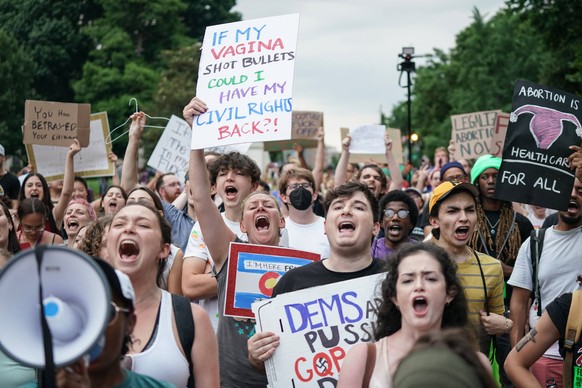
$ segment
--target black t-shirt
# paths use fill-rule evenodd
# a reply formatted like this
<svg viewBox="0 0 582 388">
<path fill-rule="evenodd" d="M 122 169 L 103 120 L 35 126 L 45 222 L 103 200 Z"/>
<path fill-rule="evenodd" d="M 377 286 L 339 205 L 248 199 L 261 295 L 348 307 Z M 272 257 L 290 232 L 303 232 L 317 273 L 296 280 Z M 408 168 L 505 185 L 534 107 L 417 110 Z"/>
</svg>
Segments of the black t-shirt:
<svg viewBox="0 0 582 388">
<path fill-rule="evenodd" d="M 359 271 L 353 272 L 335 272 L 328 269 L 323 265 L 324 260 L 297 267 L 285 273 L 280 279 L 274 288 L 273 293 L 273 297 L 288 292 L 296 291 L 308 288 L 349 280 L 379 273 L 385 271 L 385 263 L 378 260 L 373 260 L 369 266 Z"/>
<path fill-rule="evenodd" d="M 560 352 L 563 357 L 565 356 L 564 347 L 564 340 L 568 317 L 572 301 L 572 293 L 566 293 L 557 298 L 547 306 L 546 310 L 554 325 L 560 334 L 559 347 L 560 345 Z M 580 357 L 582 350 L 582 336 L 573 347 L 573 356 L 574 365 L 582 366 L 582 357 Z"/>
</svg>

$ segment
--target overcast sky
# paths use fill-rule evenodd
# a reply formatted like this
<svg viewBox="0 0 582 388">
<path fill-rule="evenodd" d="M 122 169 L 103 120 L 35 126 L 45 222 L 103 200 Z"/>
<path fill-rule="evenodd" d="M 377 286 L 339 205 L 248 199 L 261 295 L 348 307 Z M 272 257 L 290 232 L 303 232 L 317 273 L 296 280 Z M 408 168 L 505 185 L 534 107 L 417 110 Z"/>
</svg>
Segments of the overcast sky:
<svg viewBox="0 0 582 388">
<path fill-rule="evenodd" d="M 475 6 L 488 19 L 503 6 L 504 0 L 258 0 L 237 0 L 238 5 L 234 9 L 242 14 L 244 20 L 296 13 L 300 13 L 300 22 L 295 69 L 293 97 L 293 110 L 323 111 L 326 133 L 326 145 L 339 148 L 341 140 L 339 133 L 341 127 L 349 127 L 367 124 L 379 124 L 381 108 L 388 115 L 395 104 L 406 99 L 406 89 L 398 86 L 399 73 L 396 68 L 401 59 L 397 57 L 404 46 L 414 46 L 417 54 L 433 53 L 433 47 L 448 51 L 455 45 L 455 36 L 472 22 L 472 11 Z M 417 66 L 424 63 L 424 59 L 418 58 Z"/>
</svg>

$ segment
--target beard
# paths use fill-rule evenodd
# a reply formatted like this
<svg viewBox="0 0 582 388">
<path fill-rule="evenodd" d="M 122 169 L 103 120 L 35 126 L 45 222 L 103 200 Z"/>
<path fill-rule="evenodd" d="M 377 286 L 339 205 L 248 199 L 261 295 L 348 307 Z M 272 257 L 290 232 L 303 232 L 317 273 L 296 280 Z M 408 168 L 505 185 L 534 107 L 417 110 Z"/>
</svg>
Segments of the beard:
<svg viewBox="0 0 582 388">
<path fill-rule="evenodd" d="M 565 215 L 563 212 L 559 212 L 559 217 L 566 225 L 575 227 L 580 225 L 582 222 L 582 216 L 576 216 L 572 217 L 567 215 L 567 212 Z"/>
</svg>

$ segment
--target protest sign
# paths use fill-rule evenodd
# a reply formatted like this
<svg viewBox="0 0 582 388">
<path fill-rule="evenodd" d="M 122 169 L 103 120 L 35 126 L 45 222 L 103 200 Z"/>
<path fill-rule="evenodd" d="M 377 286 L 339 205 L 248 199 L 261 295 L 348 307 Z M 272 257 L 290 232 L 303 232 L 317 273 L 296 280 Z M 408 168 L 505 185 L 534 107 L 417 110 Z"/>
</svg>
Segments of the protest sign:
<svg viewBox="0 0 582 388">
<path fill-rule="evenodd" d="M 75 175 L 85 177 L 93 177 L 112 176 L 115 172 L 115 165 L 113 161 L 110 161 L 108 156 L 111 149 L 111 144 L 107 144 L 105 140 L 109 135 L 109 125 L 106 111 L 99 113 L 91 114 L 90 129 L 90 139 L 88 147 L 82 149 L 75 155 L 74 159 Z M 25 144 L 29 162 L 33 166 L 33 170 L 39 172 L 49 181 L 62 179 L 64 175 L 66 157 L 68 152 L 68 147 L 72 141 L 71 139 L 66 147 L 31 144 Z"/>
<path fill-rule="evenodd" d="M 81 147 L 87 147 L 89 143 L 90 121 L 90 113 L 91 109 L 90 104 L 78 104 L 30 100 L 26 100 L 25 105 L 25 118 L 23 138 L 23 144 L 37 144 L 68 147 L 74 138 L 78 139 Z"/>
<path fill-rule="evenodd" d="M 381 301 L 380 285 L 386 274 L 378 274 L 360 278 L 306 289 L 299 291 L 282 294 L 272 299 L 253 304 L 257 332 L 271 331 L 280 337 L 280 343 L 272 357 L 265 361 L 265 367 L 270 387 L 335 387 L 338 380 L 342 362 L 349 349 L 354 345 L 361 342 L 372 342 L 377 310 Z"/>
<path fill-rule="evenodd" d="M 496 118 L 495 123 L 493 135 L 491 139 L 490 151 L 493 156 L 502 157 L 502 153 L 504 145 L 506 133 L 510 115 L 505 113 L 499 113 Z"/>
<path fill-rule="evenodd" d="M 454 155 L 455 160 L 464 159 L 475 159 L 484 154 L 490 154 L 490 147 L 491 141 L 495 127 L 495 122 L 497 114 L 502 112 L 498 110 L 490 111 L 476 112 L 451 116 L 451 122 L 452 128 L 451 139 L 455 141 L 456 146 Z"/>
<path fill-rule="evenodd" d="M 204 101 L 209 108 L 207 112 L 194 118 L 191 148 L 198 149 L 220 145 L 290 139 L 291 133 L 292 89 L 298 29 L 299 15 L 295 14 L 226 24 L 208 27 L 205 33 L 200 61 L 196 95 Z"/>
<path fill-rule="evenodd" d="M 186 121 L 174 115 L 172 115 L 147 163 L 147 165 L 163 173 L 174 173 L 183 182 L 184 176 L 188 169 L 190 149 L 190 144 L 192 137 L 192 132 L 190 127 Z"/>
<path fill-rule="evenodd" d="M 220 153 L 238 152 L 242 154 L 247 154 L 251 146 L 251 143 L 240 143 L 242 144 L 227 145 L 211 147 L 206 148 L 204 152 L 211 152 L 209 151 Z"/>
<path fill-rule="evenodd" d="M 578 96 L 556 89 L 547 87 L 523 80 L 517 80 L 515 86 L 509 123 L 505 140 L 501 167 L 498 173 L 494 197 L 500 199 L 541 206 L 558 210 L 567 210 L 575 176 L 569 166 L 568 156 L 573 152 L 567 147 L 581 144 L 582 126 L 580 122 L 582 114 L 582 104 Z"/>
<path fill-rule="evenodd" d="M 264 145 L 264 151 L 274 151 L 289 150 L 293 149 L 294 144 L 300 145 L 304 148 L 313 148 L 317 147 L 317 139 L 319 128 L 323 126 L 323 112 L 299 111 L 292 111 L 292 123 L 291 140 L 287 140 L 267 142 Z"/>
<path fill-rule="evenodd" d="M 387 128 L 386 130 L 393 142 L 392 148 L 392 152 L 394 156 L 398 163 L 402 164 L 404 163 L 404 159 L 402 143 L 402 137 L 400 129 L 392 128 Z M 378 162 L 385 161 L 385 149 L 383 136 L 381 141 L 383 146 L 381 153 L 375 154 L 368 153 L 356 154 L 350 153 L 349 162 L 360 163 L 367 163 L 371 160 Z M 350 131 L 348 128 L 341 128 L 341 135 L 342 141 Z"/>
<path fill-rule="evenodd" d="M 251 307 L 255 301 L 270 298 L 274 287 L 281 276 L 291 269 L 316 261 L 320 260 L 320 255 L 315 253 L 280 247 L 256 245 L 241 243 L 231 243 L 230 248 L 227 278 L 226 297 L 224 315 L 242 318 L 254 318 Z"/>
</svg>

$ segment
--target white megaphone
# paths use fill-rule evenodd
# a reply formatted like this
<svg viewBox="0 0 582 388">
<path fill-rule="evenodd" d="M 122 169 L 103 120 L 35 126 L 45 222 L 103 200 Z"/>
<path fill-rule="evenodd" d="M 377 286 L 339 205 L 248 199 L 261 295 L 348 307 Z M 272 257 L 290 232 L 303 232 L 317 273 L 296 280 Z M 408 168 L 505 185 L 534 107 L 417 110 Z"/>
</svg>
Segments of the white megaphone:
<svg viewBox="0 0 582 388">
<path fill-rule="evenodd" d="M 20 253 L 14 256 L 0 273 L 0 349 L 17 362 L 33 368 L 45 369 L 45 355 L 40 313 L 44 314 L 52 337 L 54 366 L 59 367 L 70 364 L 103 345 L 103 332 L 108 323 L 110 308 L 110 292 L 107 280 L 102 271 L 92 258 L 81 252 L 62 247 L 48 246 L 43 248 L 40 270 L 37 263 L 36 250 L 32 249 Z M 42 299 L 39 294 L 39 285 L 42 285 Z"/>
</svg>

